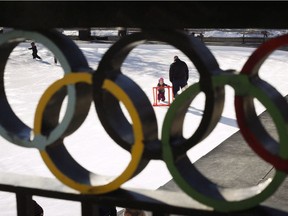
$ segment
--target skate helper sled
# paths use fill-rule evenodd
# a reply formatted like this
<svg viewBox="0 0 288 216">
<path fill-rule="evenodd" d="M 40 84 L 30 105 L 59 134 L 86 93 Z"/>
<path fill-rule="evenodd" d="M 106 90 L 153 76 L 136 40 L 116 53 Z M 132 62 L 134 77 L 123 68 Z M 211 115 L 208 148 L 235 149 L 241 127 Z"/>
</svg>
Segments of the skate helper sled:
<svg viewBox="0 0 288 216">
<path fill-rule="evenodd" d="M 170 106 L 173 98 L 172 87 L 164 83 L 164 79 L 162 78 L 160 78 L 156 87 L 153 87 L 153 106 Z M 167 93 L 167 102 L 166 99 L 166 91 Z"/>
</svg>

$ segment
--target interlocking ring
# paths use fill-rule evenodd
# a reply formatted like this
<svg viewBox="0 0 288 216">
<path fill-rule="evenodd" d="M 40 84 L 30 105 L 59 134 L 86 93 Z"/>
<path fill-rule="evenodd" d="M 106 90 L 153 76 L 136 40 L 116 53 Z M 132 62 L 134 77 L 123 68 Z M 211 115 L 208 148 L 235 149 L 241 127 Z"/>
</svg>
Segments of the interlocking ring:
<svg viewBox="0 0 288 216">
<path fill-rule="evenodd" d="M 18 43 L 28 38 L 41 42 L 54 53 L 56 57 L 63 66 L 66 75 L 61 79 L 52 84 L 42 96 L 36 110 L 34 122 L 34 139 L 30 140 L 30 134 L 32 130 L 19 120 L 12 110 L 8 102 L 3 87 L 2 102 L 0 105 L 6 113 L 0 117 L 1 130 L 0 131 L 1 135 L 11 142 L 21 146 L 38 148 L 44 161 L 53 174 L 61 181 L 67 185 L 77 190 L 88 193 L 104 193 L 118 189 L 121 185 L 132 177 L 140 167 L 146 167 L 139 162 L 142 155 L 143 137 L 141 127 L 143 126 L 139 122 L 139 116 L 129 98 L 121 88 L 112 82 L 105 81 L 102 88 L 115 96 L 118 100 L 123 102 L 129 109 L 128 110 L 132 116 L 134 130 L 137 134 L 134 145 L 131 150 L 132 157 L 131 162 L 127 167 L 122 174 L 117 177 L 105 176 L 101 176 L 90 172 L 75 161 L 64 146 L 63 139 L 68 135 L 72 133 L 80 126 L 87 116 L 92 101 L 91 80 L 91 71 L 86 60 L 79 48 L 67 37 L 55 31 L 43 31 L 39 32 L 25 31 L 15 31 L 6 35 L 2 40 L 2 45 L 0 49 L 3 54 L 2 81 L 4 74 L 4 67 L 11 52 Z M 62 122 L 58 123 L 61 105 L 66 94 L 66 85 L 68 90 L 68 101 L 67 110 L 63 118 Z M 12 128 L 10 121 L 14 121 Z M 61 50 L 65 51 L 62 54 Z"/>
<path fill-rule="evenodd" d="M 252 95 L 247 95 L 237 96 L 235 100 L 235 106 L 239 127 L 245 139 L 252 149 L 265 160 L 270 163 L 276 168 L 283 171 L 288 172 L 288 143 L 287 134 L 288 110 L 286 101 L 279 92 L 274 90 L 274 88 L 266 83 L 258 77 L 259 70 L 262 64 L 271 53 L 280 47 L 288 44 L 288 35 L 284 35 L 272 39 L 263 44 L 251 55 L 241 70 L 241 74 L 246 74 L 250 78 L 254 85 L 259 87 L 269 95 L 273 103 L 270 107 L 266 107 L 268 111 L 273 118 L 279 135 L 279 144 L 269 135 L 259 120 L 255 111 L 253 99 Z M 277 114 L 278 109 L 281 113 Z"/>
<path fill-rule="evenodd" d="M 186 154 L 177 155 L 170 143 L 173 136 L 173 125 L 177 121 L 179 121 L 178 110 L 183 110 L 182 108 L 186 101 L 190 101 L 194 99 L 200 91 L 199 82 L 191 86 L 178 96 L 168 111 L 163 124 L 162 136 L 164 157 L 166 164 L 175 181 L 183 190 L 185 192 L 198 201 L 214 208 L 215 210 L 224 212 L 235 211 L 252 207 L 258 204 L 266 199 L 274 193 L 286 178 L 286 174 L 279 171 L 278 170 L 272 180 L 268 179 L 266 182 L 259 185 L 248 188 L 235 189 L 231 188 L 225 188 L 220 186 L 206 178 L 191 162 Z M 272 103 L 273 97 L 266 96 L 266 92 L 256 86 L 249 80 L 247 76 L 230 74 L 224 74 L 213 77 L 213 86 L 216 88 L 220 86 L 229 85 L 235 89 L 235 95 L 251 95 L 258 98 L 268 109 L 274 104 Z M 285 126 L 285 121 L 279 121 L 279 127 Z M 275 115 L 279 116 L 281 112 L 275 108 Z M 186 106 L 184 112 L 186 112 L 188 108 Z M 286 132 L 286 138 L 288 135 Z"/>
<path fill-rule="evenodd" d="M 285 100 L 276 89 L 258 77 L 258 71 L 262 63 L 271 52 L 278 47 L 288 43 L 288 36 L 282 36 L 267 42 L 253 53 L 244 66 L 240 74 L 221 70 L 215 58 L 209 50 L 202 42 L 179 31 L 169 30 L 146 30 L 122 38 L 110 47 L 101 60 L 96 71 L 92 71 L 80 49 L 67 37 L 53 30 L 49 31 L 13 31 L 0 36 L 0 69 L 1 73 L 0 118 L 0 134 L 9 141 L 20 146 L 37 148 L 48 167 L 57 178 L 65 184 L 84 193 L 102 194 L 116 190 L 124 183 L 141 172 L 152 159 L 159 159 L 165 162 L 176 183 L 190 196 L 198 201 L 223 212 L 242 210 L 255 206 L 274 193 L 286 177 L 287 167 L 288 152 L 287 147 L 288 134 L 286 126 L 288 122 L 287 104 Z M 274 177 L 257 186 L 243 189 L 223 188 L 206 178 L 190 161 L 186 154 L 187 150 L 196 145 L 208 136 L 217 124 L 221 116 L 224 105 L 225 85 L 230 85 L 235 91 L 235 105 L 237 120 L 241 131 L 247 142 L 257 154 L 276 167 L 277 171 Z M 158 138 L 158 128 L 154 109 L 148 98 L 139 86 L 121 72 L 121 66 L 131 50 L 149 40 L 163 42 L 173 46 L 184 53 L 195 66 L 200 76 L 199 82 L 190 86 L 176 98 L 167 111 L 162 128 L 161 139 Z M 7 60 L 13 49 L 22 41 L 29 38 L 35 40 L 43 44 L 54 53 L 64 69 L 64 76 L 49 86 L 40 99 L 36 111 L 34 121 L 34 139 L 31 135 L 32 130 L 21 121 L 12 110 L 5 95 L 4 82 L 4 71 Z M 131 160 L 125 170 L 118 176 L 102 176 L 91 172 L 84 168 L 70 155 L 64 144 L 65 137 L 71 134 L 79 128 L 87 116 L 92 100 L 95 104 L 96 112 L 105 130 L 115 142 L 131 153 Z M 200 92 L 205 93 L 205 104 L 203 117 L 196 131 L 187 139 L 183 137 L 183 123 L 188 107 Z M 261 124 L 254 109 L 253 98 L 257 99 L 264 105 L 274 121 L 280 138 L 279 143 L 270 137 Z M 68 105 L 63 119 L 59 123 L 60 109 L 66 95 L 68 95 Z M 122 102 L 131 117 L 131 122 L 127 119 L 121 107 Z"/>
<path fill-rule="evenodd" d="M 126 181 L 130 179 L 138 168 L 140 159 L 141 159 L 143 150 L 143 141 L 142 125 L 138 113 L 130 99 L 122 89 L 115 83 L 108 80 L 105 80 L 103 84 L 103 89 L 112 94 L 127 107 L 132 119 L 133 125 L 133 130 L 136 135 L 134 143 L 131 150 L 131 161 L 124 171 L 120 176 L 116 177 L 96 175 L 87 170 L 77 163 L 69 153 L 65 147 L 61 138 L 51 145 L 47 146 L 46 149 L 41 151 L 41 156 L 54 175 L 67 185 L 80 191 L 88 193 L 94 193 L 99 194 L 111 191 L 117 189 Z M 35 131 L 37 128 L 37 132 L 41 132 L 41 114 L 54 94 L 64 85 L 74 84 L 79 82 L 92 83 L 91 75 L 87 73 L 69 74 L 60 80 L 51 85 L 43 95 L 37 108 L 35 119 L 38 119 L 35 125 Z"/>
</svg>

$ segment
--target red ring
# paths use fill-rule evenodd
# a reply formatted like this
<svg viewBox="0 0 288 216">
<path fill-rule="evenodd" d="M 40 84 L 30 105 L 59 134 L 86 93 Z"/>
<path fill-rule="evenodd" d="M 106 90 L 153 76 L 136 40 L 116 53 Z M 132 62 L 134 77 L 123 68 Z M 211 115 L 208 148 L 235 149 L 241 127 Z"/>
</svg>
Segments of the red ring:
<svg viewBox="0 0 288 216">
<path fill-rule="evenodd" d="M 253 101 L 248 98 L 243 98 L 243 96 L 235 96 L 235 107 L 237 119 L 238 124 L 241 132 L 246 141 L 249 145 L 257 154 L 270 163 L 275 166 L 275 168 L 283 171 L 288 172 L 288 160 L 282 157 L 278 154 L 273 153 L 265 148 L 264 145 L 255 134 L 255 132 L 252 132 L 251 128 L 247 122 L 247 118 L 245 114 L 246 113 L 245 109 L 249 107 L 254 109 L 254 105 Z M 258 80 L 258 73 L 261 66 L 270 54 L 278 48 L 284 45 L 288 45 L 288 35 L 284 35 L 269 40 L 261 45 L 249 58 L 241 70 L 240 74 L 244 74 L 248 75 L 252 81 L 255 76 Z M 281 103 L 286 103 L 286 99 L 279 95 L 273 95 L 275 100 Z M 266 135 L 270 140 L 275 140 L 265 131 L 261 131 L 262 135 Z M 250 108 L 249 114 L 257 117 L 255 112 L 251 112 Z M 274 150 L 275 152 L 276 145 Z"/>
</svg>

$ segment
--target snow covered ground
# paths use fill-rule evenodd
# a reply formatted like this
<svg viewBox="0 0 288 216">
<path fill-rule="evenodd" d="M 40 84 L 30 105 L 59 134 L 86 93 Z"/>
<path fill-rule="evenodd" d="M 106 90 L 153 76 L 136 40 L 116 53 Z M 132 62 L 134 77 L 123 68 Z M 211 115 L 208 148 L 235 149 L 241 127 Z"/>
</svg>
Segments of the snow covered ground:
<svg viewBox="0 0 288 216">
<path fill-rule="evenodd" d="M 54 64 L 53 55 L 48 49 L 40 44 L 36 44 L 43 61 L 32 60 L 30 44 L 26 42 L 18 45 L 11 54 L 5 70 L 5 83 L 6 93 L 13 109 L 20 119 L 29 126 L 33 127 L 33 116 L 39 99 L 48 86 L 63 76 L 63 71 L 60 64 Z M 89 170 L 108 175 L 120 173 L 125 167 L 130 159 L 130 154 L 116 145 L 106 133 L 98 119 L 93 103 L 88 116 L 80 128 L 65 140 L 66 146 L 75 159 Z M 168 78 L 168 71 L 174 55 L 177 55 L 189 65 L 189 85 L 199 80 L 198 73 L 194 66 L 183 53 L 168 45 L 146 44 L 138 47 L 130 53 L 122 68 L 122 72 L 136 82 L 144 91 L 153 103 L 152 87 L 156 86 L 158 78 L 163 77 L 166 83 L 171 85 Z M 38 150 L 21 147 L 12 144 L 0 137 L 1 148 L 0 155 L 0 171 L 55 178 L 51 173 L 42 160 Z M 227 92 L 225 106 L 222 117 L 214 131 L 203 141 L 188 151 L 189 158 L 194 162 L 210 151 L 238 130 L 234 111 L 233 98 L 234 92 L 230 87 L 226 87 Z M 287 76 L 288 64 L 287 59 L 288 53 L 284 51 L 276 51 L 268 59 L 261 68 L 260 73 L 261 77 L 277 88 L 283 96 L 288 94 Z M 123 187 L 139 187 L 154 190 L 172 179 L 163 161 L 152 160 L 142 173 L 123 185 Z M 210 46 L 209 48 L 214 55 L 222 69 L 235 69 L 240 71 L 246 61 L 255 48 Z M 44 208 L 45 216 L 79 216 L 81 211 L 79 203 L 38 197 L 33 198 Z M 200 122 L 204 103 L 204 97 L 199 95 L 193 102 L 186 115 L 184 125 L 184 137 L 191 135 Z M 92 68 L 96 69 L 100 60 L 111 44 L 100 44 L 77 41 L 78 45 L 83 52 Z M 0 192 L 0 203 L 1 215 L 10 216 L 16 216 L 16 204 L 14 194 Z M 159 131 L 161 131 L 162 123 L 168 107 L 154 107 L 158 123 Z M 257 103 L 257 110 L 260 114 L 265 109 Z"/>
</svg>

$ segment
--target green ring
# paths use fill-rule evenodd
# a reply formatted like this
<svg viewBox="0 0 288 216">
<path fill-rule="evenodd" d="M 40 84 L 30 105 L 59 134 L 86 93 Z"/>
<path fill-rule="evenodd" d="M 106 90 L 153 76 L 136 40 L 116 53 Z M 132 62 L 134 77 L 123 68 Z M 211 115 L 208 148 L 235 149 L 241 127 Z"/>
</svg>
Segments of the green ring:
<svg viewBox="0 0 288 216">
<path fill-rule="evenodd" d="M 175 152 L 170 143 L 173 137 L 170 138 L 173 121 L 177 116 L 177 111 L 183 102 L 190 100 L 193 100 L 200 91 L 199 82 L 188 87 L 183 93 L 179 95 L 170 107 L 164 119 L 162 133 L 163 158 L 172 176 L 176 183 L 183 191 L 196 200 L 221 212 L 238 211 L 248 209 L 257 205 L 272 195 L 279 187 L 286 178 L 286 174 L 277 170 L 275 175 L 271 182 L 267 181 L 264 183 L 254 187 L 238 189 L 226 188 L 221 187 L 211 181 L 199 172 L 186 155 L 180 155 L 174 156 Z M 261 102 L 268 106 L 269 110 L 273 108 L 273 113 L 279 114 L 275 106 L 267 100 L 267 95 L 264 94 L 256 88 L 248 81 L 248 77 L 230 76 L 219 75 L 212 78 L 214 87 L 221 86 L 225 84 L 231 85 L 235 89 L 236 93 L 243 94 L 249 93 L 254 95 L 256 97 L 260 97 Z M 280 121 L 281 127 L 285 127 L 284 121 Z M 245 86 L 245 90 L 243 93 L 243 84 Z M 277 121 L 282 118 L 276 117 Z M 282 141 L 281 145 L 285 145 Z M 261 99 L 264 95 L 263 101 Z"/>
</svg>

